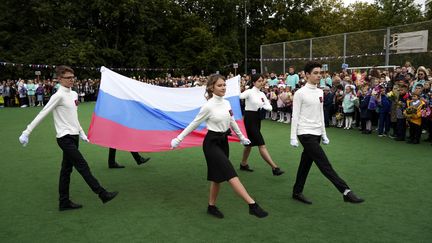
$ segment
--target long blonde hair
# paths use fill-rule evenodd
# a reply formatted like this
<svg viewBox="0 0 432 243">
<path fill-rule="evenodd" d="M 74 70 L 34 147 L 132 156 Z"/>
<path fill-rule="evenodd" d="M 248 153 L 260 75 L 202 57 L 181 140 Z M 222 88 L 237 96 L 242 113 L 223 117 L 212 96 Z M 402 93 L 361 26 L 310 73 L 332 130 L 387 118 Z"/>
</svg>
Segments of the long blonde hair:
<svg viewBox="0 0 432 243">
<path fill-rule="evenodd" d="M 213 97 L 213 93 L 212 88 L 213 90 L 214 86 L 219 79 L 221 79 L 225 81 L 225 77 L 219 74 L 213 74 L 211 75 L 210 75 L 206 86 L 206 90 L 205 95 L 204 95 L 207 100 Z"/>
</svg>

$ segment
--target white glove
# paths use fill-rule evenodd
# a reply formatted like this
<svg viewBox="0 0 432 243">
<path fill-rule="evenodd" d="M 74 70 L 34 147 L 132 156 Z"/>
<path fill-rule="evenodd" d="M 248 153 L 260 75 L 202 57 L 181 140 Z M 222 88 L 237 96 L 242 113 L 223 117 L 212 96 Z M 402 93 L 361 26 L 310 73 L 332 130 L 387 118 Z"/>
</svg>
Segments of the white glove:
<svg viewBox="0 0 432 243">
<path fill-rule="evenodd" d="M 180 139 L 176 138 L 175 138 L 171 140 L 171 149 L 175 149 L 176 148 L 180 145 L 181 141 Z"/>
<path fill-rule="evenodd" d="M 322 142 L 324 145 L 328 145 L 330 142 L 330 141 L 326 135 L 322 135 Z"/>
<path fill-rule="evenodd" d="M 82 140 L 86 142 L 89 142 L 89 140 L 86 135 L 84 131 L 80 131 L 80 134 L 79 135 L 81 139 Z"/>
<path fill-rule="evenodd" d="M 248 145 L 252 142 L 247 138 L 242 138 L 241 140 L 240 138 L 240 143 L 243 145 Z"/>
<path fill-rule="evenodd" d="M 298 147 L 299 146 L 298 141 L 297 139 L 291 139 L 290 144 L 290 145 L 294 147 Z"/>
<path fill-rule="evenodd" d="M 19 138 L 19 141 L 24 147 L 28 144 L 29 140 L 29 135 L 24 133 L 23 132 Z"/>
</svg>

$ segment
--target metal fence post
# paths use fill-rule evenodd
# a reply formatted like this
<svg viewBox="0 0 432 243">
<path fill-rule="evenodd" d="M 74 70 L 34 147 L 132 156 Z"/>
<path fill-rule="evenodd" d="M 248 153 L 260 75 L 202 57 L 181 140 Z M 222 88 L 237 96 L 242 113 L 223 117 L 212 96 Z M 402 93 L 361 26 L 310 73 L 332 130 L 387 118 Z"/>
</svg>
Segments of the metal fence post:
<svg viewBox="0 0 432 243">
<path fill-rule="evenodd" d="M 310 40 L 310 60 L 312 60 L 312 54 L 313 56 L 312 48 L 312 44 L 313 46 L 312 41 L 312 37 Z"/>
<path fill-rule="evenodd" d="M 285 75 L 286 71 L 285 72 L 286 69 L 286 65 L 285 60 L 286 62 L 285 46 L 285 42 L 283 42 L 283 72 Z"/>
<path fill-rule="evenodd" d="M 389 50 L 390 42 L 390 27 L 387 27 L 386 40 L 386 47 L 385 62 L 385 66 L 388 66 L 389 65 L 389 61 L 390 49 Z"/>
<path fill-rule="evenodd" d="M 343 62 L 345 65 L 346 61 L 346 53 L 347 37 L 347 33 L 344 33 L 344 41 L 343 46 L 344 44 L 343 51 Z"/>
<path fill-rule="evenodd" d="M 260 62 L 261 65 L 260 66 L 260 73 L 263 73 L 263 45 L 260 45 L 260 59 L 261 57 Z"/>
</svg>

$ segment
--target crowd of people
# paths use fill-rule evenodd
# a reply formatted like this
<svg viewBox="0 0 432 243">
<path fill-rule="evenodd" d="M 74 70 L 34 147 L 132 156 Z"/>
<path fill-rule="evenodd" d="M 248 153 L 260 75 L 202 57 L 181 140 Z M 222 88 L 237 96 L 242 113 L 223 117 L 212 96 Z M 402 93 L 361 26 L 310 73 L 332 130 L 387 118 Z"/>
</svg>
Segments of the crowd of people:
<svg viewBox="0 0 432 243">
<path fill-rule="evenodd" d="M 14 80 L 8 80 L 0 81 L 0 107 L 19 107 L 23 108 L 28 107 L 44 106 L 55 92 L 59 89 L 60 84 L 58 79 L 46 79 L 42 80 L 36 79 L 31 79 L 27 80 L 23 79 L 18 79 Z M 167 76 L 163 78 L 153 78 L 155 79 L 136 77 L 132 77 L 132 78 L 144 83 L 167 87 L 190 87 L 205 86 L 207 82 L 207 77 L 203 76 L 189 76 L 173 77 Z M 100 83 L 100 79 L 84 79 L 82 80 L 76 80 L 72 88 L 76 92 L 78 93 L 80 102 L 96 101 Z"/>
<path fill-rule="evenodd" d="M 420 144 L 422 132 L 429 134 L 425 141 L 432 142 L 432 117 L 431 113 L 432 105 L 432 93 L 431 86 L 432 82 L 431 71 L 423 66 L 415 68 L 408 62 L 403 66 L 390 71 L 373 68 L 366 70 L 356 70 L 349 73 L 345 70 L 331 74 L 325 71 L 321 71 L 321 78 L 319 86 L 324 92 L 323 100 L 325 123 L 326 127 L 332 126 L 348 130 L 357 128 L 364 134 L 372 134 L 375 130 L 379 137 L 389 137 L 399 141 L 406 141 L 413 144 Z M 271 112 L 267 112 L 265 119 L 287 123 L 291 123 L 291 111 L 293 104 L 293 98 L 296 91 L 305 85 L 304 72 L 296 73 L 294 67 L 289 67 L 289 73 L 278 76 L 272 72 L 267 80 L 267 85 L 264 91 L 273 108 Z M 410 135 L 405 137 L 408 129 Z"/>
<path fill-rule="evenodd" d="M 0 83 L 0 95 L 2 99 L 0 101 L 0 106 L 5 107 L 22 107 L 20 108 L 42 106 L 47 104 L 52 95 L 56 93 L 59 90 L 60 86 L 59 80 L 55 79 L 47 79 L 43 80 L 33 79 L 30 80 L 18 79 L 16 80 L 5 80 Z M 77 80 L 74 85 L 73 89 L 78 93 L 81 102 L 88 101 L 95 101 L 96 99 L 100 80 L 96 79 L 87 79 L 85 80 Z"/>
</svg>

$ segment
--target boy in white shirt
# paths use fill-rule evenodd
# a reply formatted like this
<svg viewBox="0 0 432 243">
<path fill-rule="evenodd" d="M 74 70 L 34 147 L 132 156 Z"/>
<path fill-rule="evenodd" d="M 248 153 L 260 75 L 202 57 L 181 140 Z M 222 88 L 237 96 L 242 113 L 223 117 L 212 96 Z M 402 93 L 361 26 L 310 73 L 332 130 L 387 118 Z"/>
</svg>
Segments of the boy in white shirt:
<svg viewBox="0 0 432 243">
<path fill-rule="evenodd" d="M 59 182 L 59 210 L 61 211 L 81 208 L 82 205 L 74 203 L 69 199 L 69 191 L 70 177 L 73 166 L 79 172 L 89 186 L 99 197 L 103 203 L 110 202 L 119 192 L 108 192 L 103 188 L 92 174 L 86 161 L 78 149 L 79 142 L 79 138 L 87 142 L 89 141 L 79 122 L 77 110 L 78 104 L 78 96 L 76 92 L 72 90 L 74 79 L 74 73 L 73 69 L 67 66 L 57 66 L 56 72 L 61 85 L 56 93 L 52 95 L 49 101 L 46 105 L 35 118 L 27 127 L 19 138 L 20 143 L 25 147 L 29 141 L 29 136 L 35 127 L 53 110 L 54 121 L 56 132 L 57 142 L 63 153 L 63 159 Z"/>
<path fill-rule="evenodd" d="M 330 142 L 326 134 L 323 110 L 323 91 L 316 86 L 320 83 L 321 75 L 321 64 L 317 62 L 311 61 L 305 64 L 305 71 L 307 83 L 294 94 L 291 131 L 291 145 L 298 148 L 298 142 L 297 137 L 304 148 L 298 170 L 292 196 L 294 199 L 306 204 L 313 204 L 302 193 L 312 162 L 315 162 L 320 171 L 332 182 L 343 195 L 344 201 L 354 203 L 360 203 L 365 200 L 359 198 L 353 193 L 345 182 L 337 174 L 332 167 L 325 153 L 320 145 L 321 138 L 324 145 L 326 145 Z"/>
</svg>

